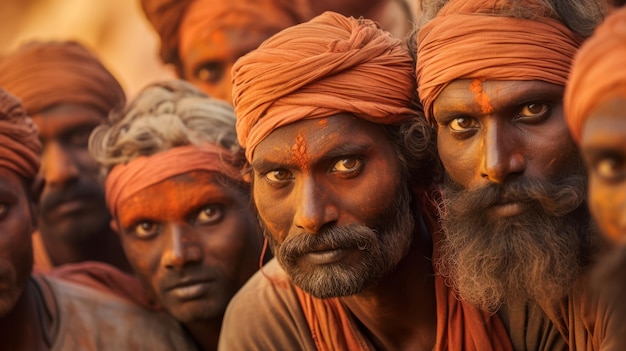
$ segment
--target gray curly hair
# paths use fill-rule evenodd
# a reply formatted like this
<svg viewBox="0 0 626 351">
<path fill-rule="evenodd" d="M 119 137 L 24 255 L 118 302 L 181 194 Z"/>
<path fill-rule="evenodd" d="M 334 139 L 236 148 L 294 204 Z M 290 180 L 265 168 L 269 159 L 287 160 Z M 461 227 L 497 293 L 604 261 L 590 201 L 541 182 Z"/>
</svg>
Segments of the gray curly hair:
<svg viewBox="0 0 626 351">
<path fill-rule="evenodd" d="M 235 127 L 236 120 L 232 106 L 225 102 L 211 98 L 189 83 L 181 80 L 171 80 L 152 84 L 143 89 L 123 111 L 112 111 L 106 122 L 94 129 L 89 140 L 89 152 L 100 163 L 102 175 L 106 176 L 115 165 L 128 162 L 139 156 L 149 156 L 179 146 L 208 143 L 220 146 L 231 152 L 234 156 L 236 166 L 243 166 L 245 159 L 242 148 L 238 144 Z"/>
</svg>

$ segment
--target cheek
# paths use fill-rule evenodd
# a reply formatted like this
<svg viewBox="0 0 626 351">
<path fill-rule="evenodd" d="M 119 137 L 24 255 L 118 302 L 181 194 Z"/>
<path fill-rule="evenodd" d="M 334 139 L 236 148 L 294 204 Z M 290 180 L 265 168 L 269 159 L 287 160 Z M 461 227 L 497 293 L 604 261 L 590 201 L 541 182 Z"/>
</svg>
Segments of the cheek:
<svg viewBox="0 0 626 351">
<path fill-rule="evenodd" d="M 478 173 L 478 169 L 480 160 L 478 157 L 479 151 L 476 147 L 475 143 L 457 140 L 447 135 L 439 128 L 437 143 L 439 156 L 447 174 L 456 182 L 466 187 L 471 186 L 472 181 Z"/>
<path fill-rule="evenodd" d="M 608 185 L 591 175 L 589 185 L 589 207 L 594 217 L 605 236 L 615 243 L 622 242 L 625 238 L 626 224 L 624 219 L 626 216 L 626 183 L 619 186 L 614 186 Z"/>
<path fill-rule="evenodd" d="M 99 173 L 100 167 L 98 163 L 90 154 L 86 146 L 85 148 L 74 151 L 74 158 L 77 164 L 81 170 L 91 176 L 97 176 Z"/>
<path fill-rule="evenodd" d="M 136 274 L 137 274 L 141 281 L 151 289 L 156 291 L 156 287 L 153 282 L 153 279 L 156 275 L 163 250 L 160 244 L 134 239 L 122 234 L 122 244 L 127 257 Z"/>
<path fill-rule="evenodd" d="M 255 185 L 253 192 L 253 197 L 258 214 L 265 227 L 265 230 L 275 238 L 282 242 L 287 235 L 293 219 L 294 209 L 294 205 L 292 202 L 292 196 L 280 197 L 269 196 L 273 191 L 265 192 Z"/>
</svg>

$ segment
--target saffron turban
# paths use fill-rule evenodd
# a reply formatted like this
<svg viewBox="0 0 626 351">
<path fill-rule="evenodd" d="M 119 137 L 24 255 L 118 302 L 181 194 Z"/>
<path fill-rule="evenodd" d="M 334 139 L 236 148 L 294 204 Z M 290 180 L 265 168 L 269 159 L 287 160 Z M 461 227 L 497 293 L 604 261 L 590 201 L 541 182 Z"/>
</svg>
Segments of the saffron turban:
<svg viewBox="0 0 626 351">
<path fill-rule="evenodd" d="M 432 107 L 434 102 L 443 89 L 451 82 L 458 79 L 473 78 L 496 80 L 538 80 L 563 86 L 566 82 L 573 58 L 583 39 L 557 20 L 541 15 L 542 10 L 537 11 L 538 15 L 534 19 L 514 18 L 496 14 L 493 10 L 506 6 L 507 1 L 499 0 L 468 1 L 462 0 L 452 0 L 440 10 L 434 19 L 427 23 L 419 30 L 417 38 L 417 61 L 416 70 L 418 90 L 427 118 L 432 121 L 433 115 Z M 516 5 L 539 8 L 531 1 L 524 1 Z"/>
<path fill-rule="evenodd" d="M 239 142 L 246 150 L 246 157 L 251 160 L 255 147 L 276 128 L 305 119 L 322 118 L 345 112 L 376 123 L 389 124 L 398 123 L 406 120 L 416 113 L 409 108 L 414 93 L 415 85 L 412 60 L 400 41 L 381 29 L 372 20 L 348 18 L 334 12 L 326 12 L 308 22 L 285 29 L 264 42 L 259 48 L 240 58 L 233 67 L 233 101 L 237 118 L 237 131 Z"/>
<path fill-rule="evenodd" d="M 119 83 L 95 56 L 83 46 L 76 42 L 56 42 L 33 42 L 20 47 L 16 51 L 0 60 L 0 86 L 20 98 L 26 111 L 30 115 L 34 115 L 46 109 L 59 104 L 74 104 L 87 105 L 96 109 L 104 116 L 108 115 L 110 110 L 125 103 L 125 94 Z"/>
<path fill-rule="evenodd" d="M 206 39 L 216 30 L 227 28 L 241 28 L 245 30 L 259 30 L 264 31 L 271 35 L 282 29 L 304 21 L 310 18 L 307 2 L 302 0 L 141 0 L 142 7 L 146 16 L 161 38 L 160 56 L 164 63 L 180 64 L 181 59 L 179 53 L 185 51 L 185 47 L 193 41 Z M 185 38 L 181 38 L 180 34 L 183 27 L 189 33 Z"/>
<path fill-rule="evenodd" d="M 570 79 L 566 87 L 565 100 L 565 109 L 566 119 L 575 140 L 580 142 L 583 125 L 591 112 L 601 104 L 616 98 L 626 99 L 626 8 L 622 8 L 610 16 L 599 26 L 594 34 L 581 48 L 574 61 Z"/>
<path fill-rule="evenodd" d="M 35 177 L 39 168 L 41 145 L 38 138 L 36 128 L 28 116 L 27 117 L 18 99 L 0 88 L 0 167 L 9 169 L 31 182 Z"/>
</svg>

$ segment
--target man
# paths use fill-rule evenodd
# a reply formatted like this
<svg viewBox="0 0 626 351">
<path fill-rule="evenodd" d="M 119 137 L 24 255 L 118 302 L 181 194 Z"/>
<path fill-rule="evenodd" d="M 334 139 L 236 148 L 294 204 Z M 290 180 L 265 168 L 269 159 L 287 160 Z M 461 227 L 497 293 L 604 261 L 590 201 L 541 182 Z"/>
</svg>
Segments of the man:
<svg viewBox="0 0 626 351">
<path fill-rule="evenodd" d="M 445 234 L 438 266 L 454 285 L 462 299 L 502 317 L 513 340 L 519 340 L 514 334 L 522 332 L 532 336 L 513 346 L 517 349 L 551 349 L 545 337 L 552 334 L 535 321 L 549 317 L 571 348 L 580 349 L 605 347 L 603 313 L 586 299 L 585 274 L 597 251 L 597 234 L 585 204 L 585 175 L 580 156 L 563 120 L 563 92 L 572 59 L 584 39 L 560 21 L 558 13 L 575 12 L 575 7 L 564 6 L 556 13 L 546 1 L 469 1 L 451 0 L 419 30 L 417 41 L 417 82 L 426 117 L 437 126 L 439 155 L 446 172 L 443 190 L 442 230 Z"/>
<path fill-rule="evenodd" d="M 230 105 L 217 99 L 210 99 L 189 83 L 182 81 L 168 81 L 147 86 L 123 112 L 111 114 L 110 120 L 93 131 L 89 149 L 108 174 L 106 178 L 107 203 L 113 216 L 113 224 L 121 239 L 129 260 L 146 289 L 165 310 L 183 325 L 201 350 L 215 350 L 226 306 L 234 294 L 258 269 L 262 246 L 262 236 L 250 205 L 249 184 L 243 181 L 240 168 L 245 162 L 243 151 L 237 143 L 234 112 Z"/>
<path fill-rule="evenodd" d="M 40 177 L 45 183 L 39 204 L 38 233 L 34 236 L 36 269 L 44 271 L 63 264 L 92 260 L 104 262 L 126 271 L 130 269 L 118 239 L 109 227 L 110 217 L 105 205 L 103 188 L 98 179 L 99 169 L 97 162 L 89 155 L 87 148 L 88 137 L 93 128 L 102 122 L 111 109 L 124 104 L 125 96 L 121 86 L 96 57 L 81 45 L 75 42 L 32 42 L 21 47 L 0 61 L 0 85 L 21 99 L 28 114 L 36 124 L 43 146 L 42 163 Z"/>
<path fill-rule="evenodd" d="M 30 276 L 33 263 L 31 237 L 36 221 L 35 213 L 37 192 L 33 187 L 38 168 L 41 145 L 37 139 L 37 131 L 16 98 L 0 89 L 0 233 L 0 336 L 3 349 L 10 350 L 193 350 L 177 323 L 164 313 L 146 310 L 111 294 L 50 277 Z"/>
<path fill-rule="evenodd" d="M 219 346 L 220 350 L 372 350 L 377 349 L 448 350 L 510 350 L 510 343 L 498 319 L 483 313 L 457 300 L 438 274 L 434 274 L 431 262 L 437 229 L 430 193 L 435 165 L 435 154 L 428 127 L 411 106 L 414 88 L 411 59 L 401 43 L 370 20 L 349 18 L 329 11 L 310 21 L 284 30 L 238 61 L 233 69 L 234 97 L 238 138 L 250 163 L 254 203 L 275 257 L 241 289 L 231 302 L 225 317 Z"/>
<path fill-rule="evenodd" d="M 211 96 L 231 103 L 231 71 L 233 63 L 241 56 L 254 49 L 267 38 L 280 30 L 307 20 L 310 16 L 305 0 L 183 0 L 141 0 L 142 7 L 146 16 L 161 38 L 160 56 L 164 63 L 173 65 L 177 76 L 190 82 Z"/>
</svg>

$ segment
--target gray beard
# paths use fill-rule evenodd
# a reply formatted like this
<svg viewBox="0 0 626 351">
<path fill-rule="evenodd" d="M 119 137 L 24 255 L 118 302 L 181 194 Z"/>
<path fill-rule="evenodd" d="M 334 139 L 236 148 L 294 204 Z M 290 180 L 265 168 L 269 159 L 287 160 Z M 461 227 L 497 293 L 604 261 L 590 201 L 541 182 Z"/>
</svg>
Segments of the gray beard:
<svg viewBox="0 0 626 351">
<path fill-rule="evenodd" d="M 444 200 L 441 222 L 444 235 L 440 248 L 440 258 L 436 263 L 437 268 L 452 284 L 460 298 L 490 313 L 495 313 L 502 304 L 523 303 L 532 300 L 548 304 L 555 303 L 570 291 L 581 271 L 586 268 L 597 245 L 597 232 L 584 202 L 586 185 L 584 175 L 569 176 L 556 184 L 548 184 L 534 180 L 523 180 L 501 188 L 496 185 L 473 191 L 465 190 L 448 179 L 444 185 Z M 510 196 L 532 204 L 530 209 L 518 216 L 507 218 L 493 218 L 485 210 L 503 196 Z"/>
</svg>

